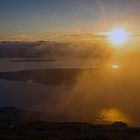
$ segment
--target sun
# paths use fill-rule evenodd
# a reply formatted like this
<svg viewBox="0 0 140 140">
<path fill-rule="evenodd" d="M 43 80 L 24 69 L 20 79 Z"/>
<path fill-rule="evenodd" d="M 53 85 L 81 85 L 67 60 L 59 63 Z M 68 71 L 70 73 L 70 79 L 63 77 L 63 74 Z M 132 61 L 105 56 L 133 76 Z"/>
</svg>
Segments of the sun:
<svg viewBox="0 0 140 140">
<path fill-rule="evenodd" d="M 112 30 L 113 31 L 108 32 L 108 35 L 109 41 L 115 45 L 120 45 L 124 43 L 128 38 L 128 32 L 126 31 L 122 28 L 116 28 Z"/>
</svg>

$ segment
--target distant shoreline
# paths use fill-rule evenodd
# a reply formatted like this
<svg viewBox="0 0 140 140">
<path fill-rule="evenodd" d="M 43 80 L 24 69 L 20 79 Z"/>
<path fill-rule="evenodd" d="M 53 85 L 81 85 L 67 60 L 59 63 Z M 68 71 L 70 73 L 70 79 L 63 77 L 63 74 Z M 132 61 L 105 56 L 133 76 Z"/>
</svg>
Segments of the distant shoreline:
<svg viewBox="0 0 140 140">
<path fill-rule="evenodd" d="M 91 75 L 95 78 L 98 71 L 96 70 L 98 69 L 47 69 L 43 70 L 26 70 L 22 71 L 8 72 L 0 72 L 0 79 L 3 79 L 11 81 L 34 81 L 32 82 L 48 85 L 73 85 L 77 82 L 77 78 L 78 78 L 80 74 L 86 74 L 87 77 L 90 77 Z"/>
</svg>

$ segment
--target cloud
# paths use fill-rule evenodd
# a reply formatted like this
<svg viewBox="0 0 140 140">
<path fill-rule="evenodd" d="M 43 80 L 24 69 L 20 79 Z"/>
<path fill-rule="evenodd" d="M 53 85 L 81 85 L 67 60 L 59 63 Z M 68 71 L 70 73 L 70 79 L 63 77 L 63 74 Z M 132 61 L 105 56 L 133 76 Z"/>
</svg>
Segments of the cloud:
<svg viewBox="0 0 140 140">
<path fill-rule="evenodd" d="M 106 36 L 105 35 L 101 35 L 89 33 L 84 33 L 86 34 L 83 33 L 81 34 L 70 34 L 60 35 L 59 37 L 60 39 L 64 39 L 68 40 L 66 39 L 77 40 L 81 40 L 79 41 L 84 40 L 95 40 L 93 41 L 98 40 L 103 40 Z"/>
<path fill-rule="evenodd" d="M 35 37 L 31 35 L 25 34 L 20 34 L 18 35 L 10 35 L 2 36 L 1 35 L 0 40 L 4 41 L 2 40 L 8 41 L 6 40 L 10 41 L 8 40 L 13 41 L 34 41 L 35 39 Z"/>
</svg>

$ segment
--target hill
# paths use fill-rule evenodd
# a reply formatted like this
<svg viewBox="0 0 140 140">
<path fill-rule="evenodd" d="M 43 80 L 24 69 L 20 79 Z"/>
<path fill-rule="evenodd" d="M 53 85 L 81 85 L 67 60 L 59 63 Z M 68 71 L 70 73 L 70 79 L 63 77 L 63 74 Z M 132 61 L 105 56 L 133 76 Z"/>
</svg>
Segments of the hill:
<svg viewBox="0 0 140 140">
<path fill-rule="evenodd" d="M 43 119 L 42 115 L 38 112 L 33 111 L 29 111 L 12 107 L 1 107 L 0 110 L 0 140 L 33 140 L 64 140 L 139 140 L 140 138 L 140 128 L 129 127 L 123 123 L 118 122 L 114 123 L 111 125 L 98 125 L 81 122 L 53 122 L 43 121 Z M 47 118 L 47 115 L 44 117 Z"/>
</svg>

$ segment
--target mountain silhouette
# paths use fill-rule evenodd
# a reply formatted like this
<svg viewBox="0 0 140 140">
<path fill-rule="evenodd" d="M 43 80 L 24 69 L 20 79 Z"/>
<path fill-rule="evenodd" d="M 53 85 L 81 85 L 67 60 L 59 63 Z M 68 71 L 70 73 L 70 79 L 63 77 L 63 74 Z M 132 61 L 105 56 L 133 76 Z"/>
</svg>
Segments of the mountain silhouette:
<svg viewBox="0 0 140 140">
<path fill-rule="evenodd" d="M 33 111 L 21 109 L 14 107 L 9 106 L 5 107 L 1 107 L 0 110 L 0 126 L 5 126 L 13 124 L 15 124 L 23 122 L 38 121 L 44 121 L 44 120 L 46 121 L 48 117 L 47 113 L 44 112 L 44 113 L 37 111 Z"/>
</svg>

